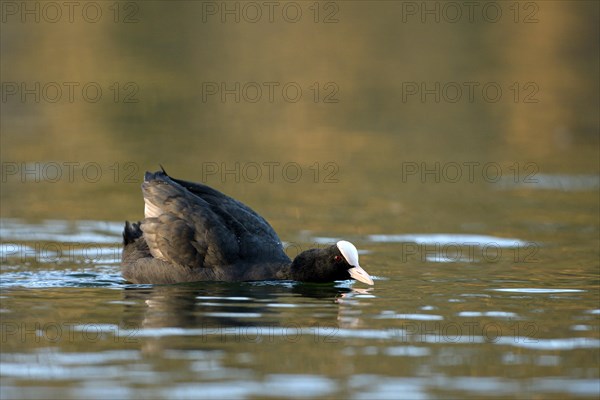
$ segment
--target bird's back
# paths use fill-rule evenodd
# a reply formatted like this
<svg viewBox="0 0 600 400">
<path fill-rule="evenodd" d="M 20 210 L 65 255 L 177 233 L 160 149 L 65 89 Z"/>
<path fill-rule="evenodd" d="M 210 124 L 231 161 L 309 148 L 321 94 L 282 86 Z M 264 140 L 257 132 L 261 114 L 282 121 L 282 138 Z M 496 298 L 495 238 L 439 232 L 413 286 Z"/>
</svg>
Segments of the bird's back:
<svg viewBox="0 0 600 400">
<path fill-rule="evenodd" d="M 130 281 L 142 283 L 142 277 L 148 274 L 163 276 L 164 283 L 170 283 L 168 278 L 171 274 L 174 281 L 211 280 L 246 280 L 254 275 L 261 279 L 268 279 L 273 266 L 287 264 L 291 261 L 285 254 L 279 237 L 265 219 L 244 204 L 205 185 L 171 178 L 163 171 L 153 173 L 147 172 L 142 187 L 145 205 L 145 218 L 139 225 L 127 223 L 124 231 L 123 274 Z"/>
</svg>

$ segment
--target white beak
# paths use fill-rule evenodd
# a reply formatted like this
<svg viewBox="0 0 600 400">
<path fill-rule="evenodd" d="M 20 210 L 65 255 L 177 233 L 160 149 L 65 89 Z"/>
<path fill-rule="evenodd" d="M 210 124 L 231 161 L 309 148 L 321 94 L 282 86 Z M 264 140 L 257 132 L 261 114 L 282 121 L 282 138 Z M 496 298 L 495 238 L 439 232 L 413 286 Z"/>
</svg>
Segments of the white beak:
<svg viewBox="0 0 600 400">
<path fill-rule="evenodd" d="M 358 252 L 355 246 L 351 243 L 347 241 L 339 241 L 336 245 L 348 263 L 353 267 L 348 270 L 350 276 L 354 279 L 370 285 L 374 285 L 374 282 L 370 276 L 365 270 L 360 267 L 358 260 Z"/>
<path fill-rule="evenodd" d="M 363 269 L 359 266 L 357 266 L 348 270 L 348 271 L 353 279 L 360 281 L 369 285 L 374 285 L 374 282 L 368 273 Z"/>
</svg>

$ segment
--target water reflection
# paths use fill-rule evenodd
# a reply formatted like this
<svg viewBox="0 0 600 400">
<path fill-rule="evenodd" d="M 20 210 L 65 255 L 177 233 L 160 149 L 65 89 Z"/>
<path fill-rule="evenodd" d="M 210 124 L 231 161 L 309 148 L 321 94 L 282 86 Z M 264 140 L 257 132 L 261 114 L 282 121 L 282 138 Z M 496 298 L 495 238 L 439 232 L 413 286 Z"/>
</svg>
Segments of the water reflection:
<svg viewBox="0 0 600 400">
<path fill-rule="evenodd" d="M 314 2 L 299 2 L 306 18 L 297 23 L 203 21 L 202 8 L 214 2 L 97 2 L 106 12 L 101 23 L 23 23 L 19 16 L 5 15 L 0 38 L 2 73 L 1 142 L 2 176 L 0 233 L 2 342 L 0 398 L 197 398 L 199 393 L 208 398 L 321 397 L 364 399 L 505 397 L 598 398 L 599 315 L 598 296 L 598 2 L 489 2 L 503 10 L 502 21 L 423 21 L 419 13 L 404 19 L 403 7 L 464 7 L 464 2 L 351 2 L 321 2 L 339 7 L 338 23 L 313 22 Z M 144 170 L 157 168 L 162 162 L 173 175 L 204 182 L 247 203 L 267 218 L 287 243 L 320 243 L 342 238 L 355 241 L 368 268 L 380 277 L 374 289 L 270 283 L 132 286 L 123 281 L 119 267 L 122 220 L 143 216 L 139 187 Z M 96 104 L 83 99 L 51 101 L 35 84 L 75 82 L 81 87 L 94 81 L 105 94 Z M 248 83 L 298 83 L 304 95 L 297 103 L 280 97 L 248 102 Z M 470 180 L 464 168 L 458 180 L 427 168 L 468 164 L 502 166 L 499 181 L 478 173 Z M 303 174 L 296 183 L 280 169 L 255 179 L 242 166 L 297 163 Z M 113 6 L 138 5 L 138 24 L 111 22 Z M 503 90 L 497 102 L 483 96 L 482 86 Z M 223 82 L 232 94 L 202 96 Z M 413 165 L 428 167 L 407 178 L 404 168 Z M 32 91 L 11 95 L 5 90 L 23 85 Z M 339 102 L 324 102 L 333 87 Z M 334 181 L 329 181 L 325 164 L 334 166 Z M 476 89 L 471 102 L 466 89 L 470 81 Z M 207 176 L 205 167 L 217 165 L 219 172 Z M 123 102 L 133 87 L 136 102 Z M 524 22 L 533 8 L 538 10 L 534 21 Z M 3 2 L 9 7 L 22 7 L 23 2 Z M 495 247 L 499 256 L 481 251 Z"/>
<path fill-rule="evenodd" d="M 351 298 L 366 294 L 365 290 L 355 290 L 344 285 L 264 282 L 256 283 L 230 283 L 207 282 L 194 284 L 157 286 L 147 288 L 127 287 L 123 292 L 123 308 L 121 325 L 125 327 L 136 327 L 130 333 L 135 337 L 144 338 L 142 349 L 143 354 L 160 354 L 173 347 L 173 342 L 183 337 L 190 337 L 201 344 L 193 348 L 198 350 L 220 348 L 226 343 L 295 343 L 304 337 L 333 338 L 338 334 L 340 328 L 353 328 L 363 325 L 361 312 L 357 308 L 357 300 Z"/>
<path fill-rule="evenodd" d="M 348 318 L 341 315 L 352 313 L 344 310 L 355 304 L 356 300 L 349 302 L 354 296 L 366 294 L 364 290 L 332 284 L 272 283 L 228 283 L 211 282 L 188 285 L 155 286 L 148 288 L 125 287 L 123 300 L 126 325 L 137 326 L 144 328 L 161 328 L 165 327 L 186 328 L 191 327 L 205 329 L 225 329 L 229 327 L 247 327 L 260 325 L 275 327 L 284 327 L 289 326 L 299 328 L 310 325 L 314 320 L 302 318 L 294 318 L 289 315 L 301 315 L 306 311 L 322 312 L 327 315 L 338 314 L 337 320 L 348 322 Z M 140 314 L 140 303 L 146 304 L 146 310 Z M 352 324 L 357 325 L 358 315 L 350 319 Z"/>
</svg>

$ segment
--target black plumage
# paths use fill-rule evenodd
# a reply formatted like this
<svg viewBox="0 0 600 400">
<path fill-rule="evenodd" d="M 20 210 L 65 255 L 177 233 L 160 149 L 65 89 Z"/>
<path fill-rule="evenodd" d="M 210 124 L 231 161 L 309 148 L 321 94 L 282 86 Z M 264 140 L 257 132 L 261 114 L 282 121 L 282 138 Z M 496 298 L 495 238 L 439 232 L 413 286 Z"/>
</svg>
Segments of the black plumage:
<svg viewBox="0 0 600 400">
<path fill-rule="evenodd" d="M 369 284 L 374 284 L 369 276 L 358 264 L 358 253 L 351 243 L 344 241 L 323 249 L 311 249 L 299 254 L 293 262 L 286 255 L 279 238 L 267 221 L 246 205 L 205 185 L 172 178 L 164 170 L 153 173 L 147 172 L 142 187 L 145 206 L 145 219 L 137 223 L 126 222 L 123 234 L 124 248 L 122 258 L 123 276 L 130 282 L 159 284 L 198 281 L 293 280 L 313 282 L 324 282 L 354 278 Z"/>
</svg>

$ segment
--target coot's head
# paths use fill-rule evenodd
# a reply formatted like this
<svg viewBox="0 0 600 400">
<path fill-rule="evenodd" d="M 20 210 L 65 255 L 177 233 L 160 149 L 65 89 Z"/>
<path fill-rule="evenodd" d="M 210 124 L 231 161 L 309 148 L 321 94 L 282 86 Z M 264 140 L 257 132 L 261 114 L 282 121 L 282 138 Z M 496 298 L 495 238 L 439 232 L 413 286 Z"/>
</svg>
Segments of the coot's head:
<svg viewBox="0 0 600 400">
<path fill-rule="evenodd" d="M 347 241 L 339 241 L 335 245 L 322 249 L 313 249 L 302 252 L 295 258 L 291 266 L 291 272 L 294 280 L 309 282 L 330 282 L 338 280 L 343 280 L 354 279 L 370 285 L 374 284 L 373 280 L 365 270 L 360 267 L 359 262 L 358 252 L 355 246 L 351 243 Z"/>
</svg>

